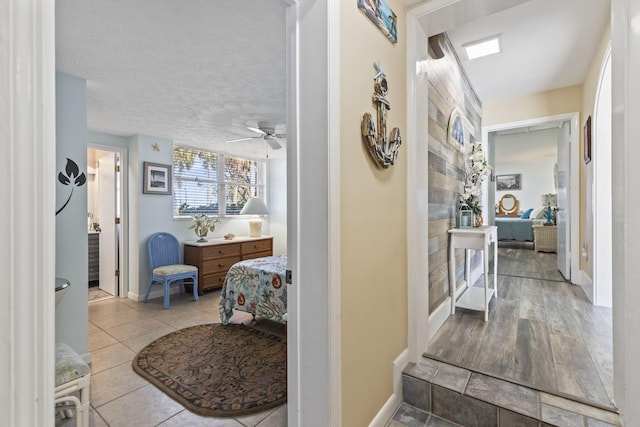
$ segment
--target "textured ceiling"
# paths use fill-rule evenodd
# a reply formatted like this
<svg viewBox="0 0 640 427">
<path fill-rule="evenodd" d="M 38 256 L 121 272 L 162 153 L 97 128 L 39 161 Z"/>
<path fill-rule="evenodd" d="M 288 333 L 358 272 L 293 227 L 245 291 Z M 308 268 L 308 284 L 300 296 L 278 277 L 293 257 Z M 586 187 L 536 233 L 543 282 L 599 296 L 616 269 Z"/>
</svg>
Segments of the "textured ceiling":
<svg viewBox="0 0 640 427">
<path fill-rule="evenodd" d="M 141 134 L 171 139 L 179 143 L 245 154 L 264 155 L 267 149 L 263 140 L 228 144 L 224 141 L 257 135 L 246 128 L 265 120 L 277 125 L 276 133 L 285 133 L 285 9 L 275 0 L 56 0 L 56 70 L 87 79 L 88 129 L 124 136 Z"/>
<path fill-rule="evenodd" d="M 267 144 L 258 139 L 248 142 L 228 143 L 224 141 L 257 135 L 245 128 L 265 119 L 276 125 L 276 133 L 285 133 L 285 11 L 279 0 L 56 0 L 56 61 L 58 70 L 87 80 L 88 125 L 90 129 L 125 136 L 141 134 L 171 139 L 179 143 L 262 157 L 267 153 Z M 483 101 L 527 94 L 582 83 L 588 66 L 610 14 L 610 2 L 605 0 L 461 0 L 445 15 L 438 15 L 436 20 L 457 49 L 468 42 L 496 34 L 502 37 L 503 53 L 472 61 L 465 60 L 461 51 L 462 64 Z M 270 151 L 269 157 L 282 156 L 285 150 Z"/>
</svg>

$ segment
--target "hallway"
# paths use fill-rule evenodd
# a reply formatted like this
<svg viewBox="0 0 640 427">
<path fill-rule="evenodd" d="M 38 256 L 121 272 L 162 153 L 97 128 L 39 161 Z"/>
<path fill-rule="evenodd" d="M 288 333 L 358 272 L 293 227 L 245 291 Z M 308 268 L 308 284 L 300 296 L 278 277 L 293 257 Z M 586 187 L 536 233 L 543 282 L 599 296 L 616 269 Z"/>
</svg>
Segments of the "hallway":
<svg viewBox="0 0 640 427">
<path fill-rule="evenodd" d="M 460 309 L 446 321 L 429 345 L 425 356 L 548 392 L 605 408 L 613 408 L 613 374 L 612 309 L 592 305 L 587 299 L 582 289 L 563 281 L 555 266 L 556 254 L 541 253 L 526 249 L 501 245 L 499 249 L 498 270 L 498 299 L 491 302 L 489 321 L 483 322 L 482 313 Z"/>
</svg>

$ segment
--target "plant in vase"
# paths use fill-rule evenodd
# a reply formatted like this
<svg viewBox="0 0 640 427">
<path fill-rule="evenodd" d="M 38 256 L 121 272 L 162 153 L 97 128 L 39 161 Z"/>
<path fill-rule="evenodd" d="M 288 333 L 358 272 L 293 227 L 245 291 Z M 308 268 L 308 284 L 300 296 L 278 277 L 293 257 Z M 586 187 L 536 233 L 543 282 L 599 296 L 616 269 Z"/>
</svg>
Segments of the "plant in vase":
<svg viewBox="0 0 640 427">
<path fill-rule="evenodd" d="M 215 225 L 221 222 L 216 218 L 209 217 L 204 214 L 198 214 L 196 215 L 192 215 L 193 223 L 189 228 L 194 230 L 195 234 L 200 238 L 197 242 L 207 242 L 206 237 L 209 231 L 213 232 L 215 229 Z"/>
<path fill-rule="evenodd" d="M 459 205 L 466 204 L 472 209 L 475 219 L 474 226 L 481 226 L 483 222 L 482 215 L 482 208 L 480 204 L 481 185 L 491 173 L 491 167 L 486 161 L 481 144 L 471 145 L 471 149 L 465 162 L 465 171 L 464 192 L 460 194 Z"/>
</svg>

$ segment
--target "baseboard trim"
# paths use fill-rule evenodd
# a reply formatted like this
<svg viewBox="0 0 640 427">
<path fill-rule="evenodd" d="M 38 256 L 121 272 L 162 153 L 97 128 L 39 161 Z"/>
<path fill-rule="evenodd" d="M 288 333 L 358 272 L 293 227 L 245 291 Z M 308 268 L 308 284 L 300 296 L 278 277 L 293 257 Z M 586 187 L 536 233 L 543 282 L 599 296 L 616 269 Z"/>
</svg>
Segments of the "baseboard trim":
<svg viewBox="0 0 640 427">
<path fill-rule="evenodd" d="M 594 286 L 593 281 L 584 270 L 579 270 L 579 281 L 578 285 L 582 288 L 587 297 L 592 304 L 594 304 Z"/>
<path fill-rule="evenodd" d="M 429 343 L 438 331 L 443 325 L 450 316 L 451 314 L 451 297 L 449 297 L 428 317 L 428 338 L 427 343 Z M 427 350 L 428 346 L 422 350 L 421 354 Z"/>
<path fill-rule="evenodd" d="M 409 348 L 403 350 L 393 362 L 393 393 L 373 419 L 369 425 L 369 427 L 384 427 L 392 417 L 395 412 L 402 402 L 403 397 L 402 388 L 402 374 L 404 370 L 409 362 Z"/>
<path fill-rule="evenodd" d="M 151 291 L 149 295 L 149 299 L 159 298 L 164 296 L 164 292 L 161 286 L 154 286 Z M 140 294 L 129 291 L 127 294 L 127 298 L 131 299 L 138 302 L 142 302 L 144 298 L 144 294 Z M 177 286 L 170 288 L 170 295 L 176 294 L 180 292 L 180 288 Z M 146 293 L 146 288 L 145 291 Z"/>
</svg>

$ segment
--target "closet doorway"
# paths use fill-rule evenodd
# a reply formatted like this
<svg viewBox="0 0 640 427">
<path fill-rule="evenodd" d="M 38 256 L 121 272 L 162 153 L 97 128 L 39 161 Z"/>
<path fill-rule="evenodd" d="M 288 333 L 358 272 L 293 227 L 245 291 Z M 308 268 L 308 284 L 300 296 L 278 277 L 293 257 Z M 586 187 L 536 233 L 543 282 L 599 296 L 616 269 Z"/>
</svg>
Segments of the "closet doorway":
<svg viewBox="0 0 640 427">
<path fill-rule="evenodd" d="M 87 223 L 88 231 L 88 259 L 89 263 L 88 280 L 89 302 L 115 297 L 121 294 L 122 239 L 121 232 L 122 201 L 120 164 L 121 156 L 119 152 L 103 149 L 89 148 L 87 153 L 88 173 Z"/>
</svg>

